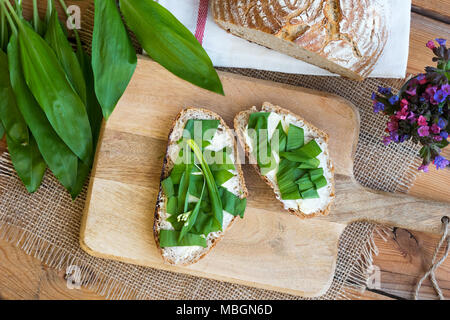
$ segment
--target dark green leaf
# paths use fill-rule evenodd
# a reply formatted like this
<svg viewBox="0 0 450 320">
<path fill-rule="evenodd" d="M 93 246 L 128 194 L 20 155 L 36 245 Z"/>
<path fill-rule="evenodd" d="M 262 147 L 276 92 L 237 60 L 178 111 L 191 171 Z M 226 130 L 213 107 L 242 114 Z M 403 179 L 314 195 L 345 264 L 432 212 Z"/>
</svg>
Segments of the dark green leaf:
<svg viewBox="0 0 450 320">
<path fill-rule="evenodd" d="M 164 179 L 161 183 L 162 188 L 166 197 L 169 198 L 175 195 L 174 186 L 171 177 L 169 176 L 168 178 Z"/>
<path fill-rule="evenodd" d="M 209 196 L 212 205 L 212 209 L 215 221 L 216 226 L 221 230 L 223 221 L 223 214 L 222 203 L 219 194 L 218 189 L 211 171 L 208 165 L 204 159 L 201 151 L 197 144 L 192 140 L 188 140 L 187 143 L 191 148 L 200 163 L 206 182 L 208 188 Z"/>
<path fill-rule="evenodd" d="M 95 154 L 101 128 L 103 117 L 102 110 L 95 93 L 93 73 L 91 62 L 91 59 L 84 50 L 79 43 L 78 46 L 77 58 L 83 71 L 83 75 L 86 82 L 87 91 L 86 98 L 86 108 L 93 137 L 93 154 Z M 93 163 L 93 159 L 92 157 L 88 165 L 79 160 L 77 178 L 74 186 L 72 187 L 71 194 L 74 199 L 79 195 L 92 168 Z"/>
<path fill-rule="evenodd" d="M 188 196 L 189 182 L 193 168 L 192 166 L 186 165 L 185 166 L 185 170 L 182 175 L 180 181 L 180 183 L 178 189 L 178 213 L 186 212 L 187 210 L 188 202 L 189 198 Z"/>
<path fill-rule="evenodd" d="M 284 158 L 290 161 L 295 162 L 299 162 L 299 163 L 307 161 L 310 159 L 309 157 L 302 153 L 297 152 L 297 150 L 289 152 L 281 152 L 280 155 L 281 158 Z"/>
<path fill-rule="evenodd" d="M 179 238 L 179 242 L 181 242 L 184 237 L 193 227 L 196 221 L 201 207 L 201 203 L 203 198 L 204 193 L 206 184 L 204 179 L 202 179 L 203 181 L 203 185 L 200 197 L 199 196 L 199 201 L 196 203 L 194 208 L 188 216 L 187 220 L 184 224 L 181 230 Z"/>
<path fill-rule="evenodd" d="M 298 185 L 300 191 L 305 191 L 309 189 L 314 187 L 314 185 L 309 176 L 310 175 L 305 175 L 296 181 L 296 182 Z"/>
<path fill-rule="evenodd" d="M 234 216 L 240 216 L 242 219 L 246 208 L 247 200 L 246 198 L 241 199 L 226 189 L 222 187 L 219 188 L 219 193 L 220 193 L 223 206 L 223 210 L 229 213 Z"/>
<path fill-rule="evenodd" d="M 46 169 L 46 165 L 39 151 L 36 143 L 33 137 L 30 136 L 29 144 L 25 146 L 20 144 L 18 144 L 7 135 L 7 143 L 12 162 L 17 173 L 29 192 L 32 193 L 38 189 L 42 181 Z"/>
<path fill-rule="evenodd" d="M 0 139 L 2 139 L 4 137 L 5 133 L 3 126 L 1 122 L 1 119 L 0 121 Z"/>
<path fill-rule="evenodd" d="M 1 8 L 0 11 L 0 49 L 6 51 L 7 43 L 8 45 L 9 36 L 9 32 L 8 25 L 5 13 L 4 12 Z"/>
<path fill-rule="evenodd" d="M 234 174 L 227 170 L 221 170 L 219 171 L 214 171 L 213 174 L 217 186 L 221 186 L 233 177 L 234 177 Z"/>
<path fill-rule="evenodd" d="M 87 90 L 86 99 L 86 108 L 93 136 L 94 152 L 95 153 L 102 124 L 103 118 L 102 109 L 98 100 L 95 93 L 95 88 L 93 71 L 92 66 L 91 59 L 80 44 L 78 48 L 77 56 L 79 60 L 81 68 L 82 68 Z"/>
<path fill-rule="evenodd" d="M 179 231 L 169 230 L 160 230 L 159 238 L 160 246 L 163 248 L 167 247 L 186 246 L 200 246 L 205 248 L 207 247 L 207 243 L 205 238 L 201 236 L 190 233 L 186 234 L 181 241 L 178 241 L 180 233 Z"/>
<path fill-rule="evenodd" d="M 12 36 L 8 48 L 8 54 L 11 73 L 11 82 L 13 89 L 16 94 L 18 105 L 23 116 L 31 131 L 35 138 L 40 151 L 45 161 L 53 173 L 66 189 L 70 189 L 75 182 L 77 174 L 77 156 L 70 150 L 53 129 L 45 114 L 40 107 L 27 86 L 23 75 L 17 38 L 16 36 Z"/>
<path fill-rule="evenodd" d="M 310 189 L 301 193 L 302 198 L 305 199 L 311 199 L 320 198 L 320 197 L 317 191 L 313 188 Z"/>
<path fill-rule="evenodd" d="M 322 151 L 320 147 L 315 140 L 311 140 L 310 142 L 298 149 L 288 152 L 282 152 L 281 151 L 280 156 L 287 159 L 291 161 L 300 162 L 306 162 L 310 159 L 311 159 L 315 158 L 322 153 Z"/>
<path fill-rule="evenodd" d="M 263 123 L 262 129 L 267 129 L 268 117 L 270 116 L 270 112 L 254 112 L 256 113 L 251 113 L 249 117 L 248 126 L 249 129 L 256 129 L 256 126 L 259 120 L 259 118 L 263 118 L 265 119 Z"/>
<path fill-rule="evenodd" d="M 50 46 L 52 48 L 65 72 L 68 79 L 76 92 L 86 105 L 86 84 L 81 67 L 76 55 L 66 37 L 58 19 L 58 12 L 53 11 L 46 31 L 45 39 Z"/>
<path fill-rule="evenodd" d="M 327 186 L 328 183 L 325 177 L 323 176 L 320 177 L 313 180 L 313 181 L 316 190 L 320 189 L 326 186 Z"/>
<path fill-rule="evenodd" d="M 0 51 L 0 119 L 2 122 L 3 126 L 9 137 L 9 139 L 13 141 L 17 144 L 28 144 L 29 139 L 27 126 L 23 117 L 17 105 L 16 98 L 12 88 L 9 72 L 8 57 L 1 49 Z"/>
<path fill-rule="evenodd" d="M 304 129 L 291 124 L 289 126 L 287 142 L 286 151 L 291 151 L 299 148 L 303 146 L 304 144 Z"/>
<path fill-rule="evenodd" d="M 318 167 L 320 164 L 320 160 L 313 158 L 314 159 L 309 159 L 303 162 L 302 162 L 298 168 L 301 169 L 313 169 L 318 168 Z"/>
<path fill-rule="evenodd" d="M 312 181 L 313 179 L 313 181 L 321 177 L 324 173 L 324 169 L 323 168 L 320 168 L 316 169 L 309 171 L 309 174 L 311 178 Z"/>
<path fill-rule="evenodd" d="M 435 144 L 441 149 L 444 149 L 445 148 L 450 144 L 448 140 L 447 139 L 443 139 L 443 140 Z"/>
<path fill-rule="evenodd" d="M 257 159 L 258 166 L 261 168 L 266 168 L 271 167 L 272 163 L 272 156 L 271 145 L 269 140 L 268 131 L 268 118 L 271 113 L 262 112 L 257 113 L 252 113 L 249 118 L 248 128 L 253 130 L 248 131 L 250 138 L 252 142 L 252 152 L 253 156 Z"/>
<path fill-rule="evenodd" d="M 50 46 L 36 33 L 25 25 L 24 23 L 20 23 L 19 42 L 23 69 L 27 85 L 40 105 L 55 130 L 61 138 L 69 147 L 84 163 L 89 164 L 91 160 L 93 152 L 93 144 L 92 133 L 88 117 L 85 106 L 81 99 L 73 89 L 66 77 L 65 73 L 60 64 L 55 63 L 57 58 Z"/>
<path fill-rule="evenodd" d="M 225 147 L 224 149 L 217 152 L 211 152 L 209 156 L 205 151 L 204 155 L 205 159 L 214 175 L 215 170 L 216 171 L 227 170 L 235 170 L 236 168 L 234 163 L 226 149 Z"/>
<path fill-rule="evenodd" d="M 176 215 L 177 213 L 177 204 L 178 206 L 177 198 L 175 197 L 170 197 L 167 202 L 167 204 L 166 211 L 171 215 Z"/>
<path fill-rule="evenodd" d="M 222 227 L 218 227 L 213 214 L 204 212 L 201 211 L 198 216 L 195 224 L 191 232 L 192 233 L 207 236 L 209 233 L 214 232 L 221 231 Z"/>
<path fill-rule="evenodd" d="M 157 62 L 174 74 L 179 77 L 205 89 L 221 94 L 223 94 L 223 88 L 217 73 L 213 66 L 211 61 L 207 54 L 200 44 L 190 31 L 182 24 L 166 9 L 155 1 L 147 0 L 120 0 L 121 8 L 127 24 L 134 33 L 145 51 Z"/>
<path fill-rule="evenodd" d="M 170 174 L 170 176 L 172 180 L 174 185 L 176 185 L 180 184 L 180 181 L 183 174 L 186 169 L 186 165 L 183 163 L 178 163 L 180 164 L 175 164 Z"/>
<path fill-rule="evenodd" d="M 322 150 L 315 140 L 312 140 L 298 150 L 297 150 L 299 154 L 303 154 L 308 157 L 310 158 L 314 158 L 318 156 L 322 153 Z"/>
<path fill-rule="evenodd" d="M 287 146 L 287 142 L 288 138 L 286 134 L 283 129 L 281 121 L 280 121 L 275 130 L 273 135 L 271 139 L 271 148 L 275 150 L 278 150 L 278 153 L 283 152 L 286 150 Z"/>
<path fill-rule="evenodd" d="M 187 122 L 183 131 L 183 137 L 187 139 L 193 139 L 198 142 L 200 141 L 204 141 L 208 142 L 212 140 L 220 123 L 220 120 L 199 120 L 189 119 Z"/>
<path fill-rule="evenodd" d="M 95 91 L 99 102 L 102 108 L 105 119 L 108 119 L 128 85 L 135 70 L 137 63 L 137 56 L 122 20 L 118 9 L 115 0 L 95 0 L 95 13 L 92 46 L 92 63 L 95 82 Z M 150 32 L 146 29 L 145 32 Z"/>
<path fill-rule="evenodd" d="M 188 193 L 193 196 L 199 199 L 202 193 L 204 181 L 203 174 L 194 174 L 194 169 L 193 172 L 190 177 L 189 182 L 189 184 Z"/>
<path fill-rule="evenodd" d="M 281 195 L 283 200 L 291 200 L 300 199 L 299 187 L 295 181 L 301 177 L 305 172 L 305 171 L 297 168 L 297 163 L 291 162 L 293 163 L 284 165 L 283 171 L 277 173 L 277 180 Z"/>
</svg>

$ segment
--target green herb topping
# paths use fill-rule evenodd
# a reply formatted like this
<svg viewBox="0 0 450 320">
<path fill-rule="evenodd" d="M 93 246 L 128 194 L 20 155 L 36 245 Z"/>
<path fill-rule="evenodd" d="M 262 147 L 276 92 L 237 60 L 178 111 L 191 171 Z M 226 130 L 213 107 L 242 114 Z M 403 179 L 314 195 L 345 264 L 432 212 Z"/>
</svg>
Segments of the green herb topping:
<svg viewBox="0 0 450 320">
<path fill-rule="evenodd" d="M 185 127 L 183 137 L 178 143 L 181 148 L 178 158 L 174 160 L 175 164 L 169 176 L 161 182 L 162 189 L 166 199 L 166 211 L 169 215 L 168 219 L 174 230 L 160 230 L 160 247 L 189 246 L 207 247 L 206 237 L 212 232 L 223 231 L 224 211 L 234 216 L 243 217 L 246 206 L 246 198 L 242 199 L 226 189 L 223 185 L 235 176 L 236 167 L 231 159 L 230 152 L 226 147 L 219 151 L 215 152 L 208 149 L 219 125 L 219 120 L 189 120 Z M 197 140 L 190 137 L 198 137 L 197 128 L 202 135 Z"/>
<path fill-rule="evenodd" d="M 314 139 L 305 144 L 304 129 L 291 124 L 285 133 L 281 120 L 278 124 L 271 138 L 269 136 L 268 127 L 270 112 L 257 112 L 250 115 L 248 126 L 248 134 L 251 140 L 252 146 L 252 152 L 263 175 L 266 175 L 277 168 L 276 174 L 278 186 L 281 194 L 282 200 L 291 200 L 319 198 L 318 190 L 327 186 L 328 182 L 324 176 L 324 172 L 323 168 L 319 168 L 321 161 L 317 158 L 323 151 Z"/>
</svg>

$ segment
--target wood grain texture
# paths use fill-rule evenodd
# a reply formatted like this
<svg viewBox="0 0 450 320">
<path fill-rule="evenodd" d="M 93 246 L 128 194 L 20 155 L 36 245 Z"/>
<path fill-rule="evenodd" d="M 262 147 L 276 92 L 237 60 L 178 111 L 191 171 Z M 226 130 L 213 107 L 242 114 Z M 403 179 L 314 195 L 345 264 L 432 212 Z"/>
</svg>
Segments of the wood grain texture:
<svg viewBox="0 0 450 320">
<path fill-rule="evenodd" d="M 0 239 L 0 300 L 8 299 L 33 300 L 39 299 L 44 300 L 85 299 L 83 300 L 104 299 L 85 288 L 77 289 L 69 289 L 63 271 L 59 272 L 53 269 L 48 268 L 39 260 L 28 255 L 14 245 L 5 241 Z"/>
<path fill-rule="evenodd" d="M 298 112 L 317 127 L 326 129 L 333 137 L 330 150 L 338 175 L 347 176 L 352 174 L 352 158 L 359 126 L 358 118 L 353 107 L 341 98 L 298 88 L 222 73 L 226 97 L 219 96 L 195 87 L 182 81 L 148 59 L 141 58 L 136 72 L 128 89 L 104 129 L 91 184 L 81 239 L 83 248 L 93 255 L 149 266 L 282 291 L 307 296 L 321 295 L 330 286 L 335 265 L 339 237 L 345 226 L 334 222 L 306 222 L 284 212 L 268 188 L 248 165 L 244 170 L 251 195 L 248 200 L 248 208 L 245 219 L 237 222 L 213 251 L 203 260 L 187 268 L 173 267 L 164 264 L 154 242 L 152 230 L 154 213 L 163 158 L 172 121 L 183 107 L 192 106 L 203 107 L 219 113 L 229 125 L 237 113 L 254 105 L 260 105 L 266 100 L 282 105 Z M 272 276 L 273 272 L 277 272 L 277 277 Z M 318 244 L 313 249 L 311 243 Z"/>
<path fill-rule="evenodd" d="M 442 22 L 414 13 L 412 15 L 410 39 L 410 49 L 407 72 L 412 74 L 423 73 L 426 66 L 435 64 L 432 61 L 433 54 L 426 46 L 427 41 L 437 38 L 443 38 L 450 39 L 450 31 L 449 24 Z"/>
<path fill-rule="evenodd" d="M 81 235 L 82 248 L 93 255 L 153 267 L 282 291 L 307 296 L 321 295 L 330 285 L 335 263 L 339 237 L 346 225 L 353 221 L 366 220 L 438 233 L 443 212 L 450 214 L 449 204 L 439 204 L 410 197 L 370 191 L 360 186 L 353 177 L 353 156 L 358 136 L 359 118 L 354 107 L 341 98 L 331 95 L 232 74 L 220 73 L 227 97 L 218 96 L 195 87 L 177 78 L 149 59 L 140 57 L 137 70 L 127 90 L 104 128 L 88 195 L 88 200 Z M 154 242 L 151 230 L 159 183 L 161 167 L 171 123 L 181 109 L 188 106 L 203 107 L 219 113 L 229 124 L 236 113 L 254 106 L 260 106 L 266 100 L 289 109 L 329 134 L 330 138 L 329 147 L 336 174 L 336 200 L 329 216 L 306 222 L 285 213 L 269 188 L 248 166 L 244 167 L 249 193 L 246 217 L 232 228 L 221 242 L 205 259 L 189 267 L 172 267 L 164 264 Z M 276 270 L 277 277 L 269 276 Z"/>
<path fill-rule="evenodd" d="M 414 288 L 418 280 L 418 275 L 424 274 L 428 270 L 435 248 L 440 238 L 439 236 L 399 228 L 396 228 L 383 239 L 377 235 L 375 239 L 379 249 L 382 254 L 374 258 L 374 265 L 380 269 L 381 275 L 382 290 L 394 296 L 407 299 L 411 299 Z M 450 261 L 448 260 L 436 271 L 436 277 L 445 297 L 450 297 Z M 436 299 L 437 297 L 428 278 L 424 283 L 420 292 L 420 299 Z"/>
<path fill-rule="evenodd" d="M 431 13 L 435 17 L 439 18 L 439 16 L 442 20 L 446 19 L 450 19 L 450 0 L 413 0 L 412 3 L 413 7 L 415 7 L 424 10 L 420 13 L 424 14 L 428 14 Z"/>
<path fill-rule="evenodd" d="M 57 283 L 43 288 L 28 285 L 37 269 L 46 268 L 38 261 L 30 257 L 13 245 L 0 241 L 0 249 L 3 253 L 0 263 L 1 267 L 0 278 L 0 295 L 2 299 L 28 299 L 39 298 L 41 293 L 51 299 L 67 299 L 76 298 L 89 299 L 93 297 L 100 298 L 87 290 L 78 291 L 72 290 L 63 293 L 59 290 L 54 290 L 52 286 L 65 287 L 65 281 L 62 275 L 54 270 L 46 270 Z M 381 288 L 376 292 L 380 293 L 385 292 L 393 293 L 392 288 L 395 287 L 395 294 L 400 297 L 410 298 L 413 285 L 417 280 L 422 271 L 412 266 L 413 260 L 405 258 L 399 263 L 391 263 L 391 256 L 404 257 L 404 246 L 398 247 L 391 241 L 385 243 L 381 238 L 376 238 L 376 243 L 380 251 L 374 262 L 383 272 Z M 429 19 L 417 14 L 412 14 L 410 57 L 408 67 L 408 73 L 421 72 L 426 65 L 430 64 L 431 56 L 428 49 L 423 46 L 427 41 L 441 35 L 448 38 L 449 28 L 444 23 Z M 433 172 L 420 175 L 409 193 L 441 201 L 450 198 L 450 188 L 441 187 L 450 185 L 450 177 L 447 171 Z M 421 234 L 420 248 L 424 251 L 431 252 L 437 243 L 437 237 L 429 234 Z M 367 292 L 360 295 L 361 299 L 387 299 L 385 295 Z M 441 283 L 441 287 L 448 290 L 450 286 L 446 284 L 450 281 L 450 272 L 438 273 L 447 282 Z M 425 7 L 433 3 L 439 4 L 449 0 L 429 0 L 425 1 L 419 0 L 413 0 L 414 3 L 423 2 Z M 4 140 L 0 140 L 0 152 L 6 151 L 6 145 Z M 409 268 L 413 268 L 406 279 L 401 275 Z M 450 259 L 448 259 L 441 268 L 450 268 Z M 92 0 L 79 1 L 81 7 Z M 33 259 L 35 263 L 28 263 L 29 259 Z M 427 297 L 431 298 L 435 296 L 431 294 Z M 13 256 L 17 258 L 3 258 Z"/>
</svg>

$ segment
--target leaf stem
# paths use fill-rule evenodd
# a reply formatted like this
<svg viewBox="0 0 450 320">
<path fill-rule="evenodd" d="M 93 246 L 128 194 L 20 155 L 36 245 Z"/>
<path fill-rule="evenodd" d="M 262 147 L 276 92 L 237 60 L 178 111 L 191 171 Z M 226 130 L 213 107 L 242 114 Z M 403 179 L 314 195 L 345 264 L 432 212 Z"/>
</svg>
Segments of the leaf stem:
<svg viewBox="0 0 450 320">
<path fill-rule="evenodd" d="M 222 203 L 220 198 L 218 189 L 213 176 L 210 169 L 203 156 L 202 152 L 199 147 L 194 140 L 190 139 L 186 142 L 192 150 L 199 161 L 206 181 L 209 193 L 213 211 L 215 219 L 219 226 L 221 231 L 223 226 L 223 210 Z"/>
<path fill-rule="evenodd" d="M 38 29 L 39 23 L 39 16 L 38 9 L 37 0 L 33 0 L 33 22 L 35 31 L 38 32 L 39 28 Z"/>
<path fill-rule="evenodd" d="M 17 36 L 18 34 L 18 30 L 9 12 L 8 13 L 8 9 L 11 11 L 13 16 L 19 24 L 19 20 L 9 1 L 4 0 L 0 0 L 0 5 L 7 19 L 14 34 L 15 35 Z M 7 5 L 5 7 L 5 2 L 6 4 Z M 6 7 L 7 6 L 8 6 L 8 8 Z"/>
</svg>

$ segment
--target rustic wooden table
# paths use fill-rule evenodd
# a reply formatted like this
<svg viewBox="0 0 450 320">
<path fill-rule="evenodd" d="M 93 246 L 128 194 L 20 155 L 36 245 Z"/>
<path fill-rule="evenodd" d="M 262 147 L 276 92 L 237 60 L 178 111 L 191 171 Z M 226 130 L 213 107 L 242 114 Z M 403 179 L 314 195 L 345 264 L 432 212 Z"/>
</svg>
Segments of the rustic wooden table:
<svg viewBox="0 0 450 320">
<path fill-rule="evenodd" d="M 379 254 L 374 260 L 374 264 L 381 271 L 381 288 L 374 290 L 368 290 L 364 293 L 356 293 L 360 299 L 410 299 L 415 285 L 428 266 L 439 237 L 432 235 L 398 228 L 383 239 L 376 235 L 375 242 L 379 250 Z M 67 288 L 63 272 L 57 272 L 25 253 L 6 241 L 0 240 L 0 299 L 101 299 L 103 298 L 85 289 L 77 290 L 71 290 Z M 410 52 L 408 68 L 408 73 L 420 73 L 426 65 L 430 64 L 432 56 L 425 44 L 428 40 L 440 37 L 450 39 L 450 0 L 413 0 Z M 431 169 L 429 173 L 420 175 L 409 193 L 413 195 L 441 201 L 450 201 L 450 170 L 439 171 Z M 445 297 L 450 298 L 450 257 L 438 270 L 436 275 Z M 435 299 L 436 297 L 430 282 L 426 280 L 421 291 L 421 298 Z M 0 141 L 0 154 L 7 149 L 4 141 Z M 450 149 L 444 153 L 450 159 Z"/>
</svg>

